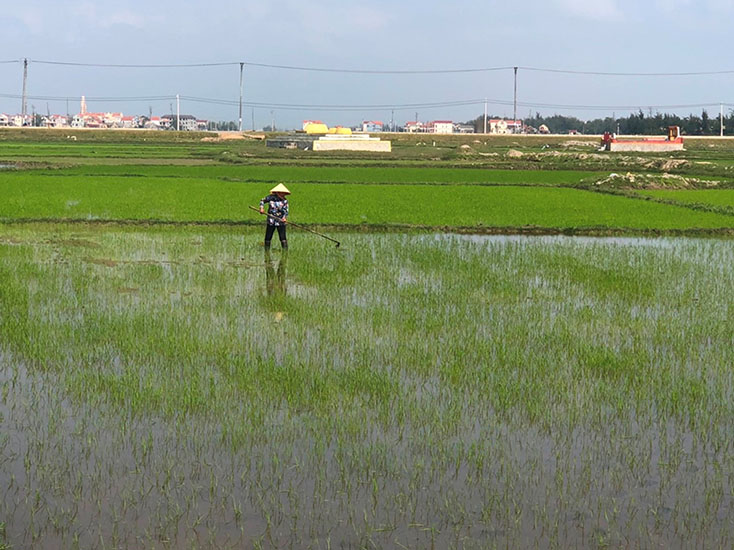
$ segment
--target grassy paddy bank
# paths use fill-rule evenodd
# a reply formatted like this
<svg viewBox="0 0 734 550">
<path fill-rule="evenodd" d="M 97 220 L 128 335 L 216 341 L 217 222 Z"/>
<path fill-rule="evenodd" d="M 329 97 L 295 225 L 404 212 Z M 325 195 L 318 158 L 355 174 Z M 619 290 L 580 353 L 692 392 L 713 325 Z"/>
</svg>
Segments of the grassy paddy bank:
<svg viewBox="0 0 734 550">
<path fill-rule="evenodd" d="M 341 234 L 339 251 L 309 235 L 291 234 L 292 251 L 263 256 L 259 231 L 201 228 L 123 229 L 53 225 L 0 226 L 0 374 L 2 438 L 0 442 L 0 520 L 14 546 L 231 547 L 435 547 L 439 548 L 574 547 L 730 547 L 734 538 L 734 452 L 729 430 L 734 420 L 734 301 L 734 250 L 730 240 L 652 239 L 592 239 Z"/>
</svg>

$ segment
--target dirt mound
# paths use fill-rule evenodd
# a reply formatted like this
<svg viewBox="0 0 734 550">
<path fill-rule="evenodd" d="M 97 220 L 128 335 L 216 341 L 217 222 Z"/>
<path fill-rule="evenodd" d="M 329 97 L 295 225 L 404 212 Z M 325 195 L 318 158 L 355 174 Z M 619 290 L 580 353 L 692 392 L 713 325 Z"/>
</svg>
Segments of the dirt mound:
<svg viewBox="0 0 734 550">
<path fill-rule="evenodd" d="M 578 147 L 590 148 L 594 148 L 598 147 L 598 143 L 599 142 L 595 141 L 568 140 L 561 143 L 561 147 L 567 148 Z"/>
<path fill-rule="evenodd" d="M 688 165 L 688 161 L 679 159 L 673 159 L 666 161 L 661 164 L 660 169 L 667 171 L 669 170 L 673 170 L 678 168 L 683 167 Z"/>
<path fill-rule="evenodd" d="M 222 131 L 218 133 L 217 137 L 205 137 L 200 140 L 203 142 L 218 142 L 236 140 L 258 140 L 260 141 L 265 139 L 265 134 L 253 134 L 237 132 Z"/>
<path fill-rule="evenodd" d="M 649 174 L 629 173 L 623 174 L 612 173 L 605 177 L 588 182 L 596 188 L 625 189 L 648 189 L 652 190 L 695 189 L 715 188 L 722 183 L 714 180 L 703 180 L 698 178 L 682 176 L 668 173 L 660 174 Z"/>
</svg>

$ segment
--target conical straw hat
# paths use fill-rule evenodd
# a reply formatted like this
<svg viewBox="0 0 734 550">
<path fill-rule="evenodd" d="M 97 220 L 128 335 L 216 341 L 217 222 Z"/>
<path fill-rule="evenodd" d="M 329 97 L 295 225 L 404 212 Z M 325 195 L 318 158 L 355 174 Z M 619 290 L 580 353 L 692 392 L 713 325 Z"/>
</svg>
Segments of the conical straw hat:
<svg viewBox="0 0 734 550">
<path fill-rule="evenodd" d="M 281 183 L 276 186 L 270 190 L 270 193 L 278 193 L 288 194 L 292 193 L 288 190 L 286 186 Z"/>
</svg>

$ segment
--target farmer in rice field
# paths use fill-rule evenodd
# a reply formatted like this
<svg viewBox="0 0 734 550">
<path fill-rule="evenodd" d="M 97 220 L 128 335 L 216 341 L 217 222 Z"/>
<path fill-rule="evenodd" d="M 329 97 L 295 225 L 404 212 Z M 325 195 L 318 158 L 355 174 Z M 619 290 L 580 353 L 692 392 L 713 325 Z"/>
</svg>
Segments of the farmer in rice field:
<svg viewBox="0 0 734 550">
<path fill-rule="evenodd" d="M 264 204 L 268 204 L 268 213 L 264 245 L 266 250 L 270 248 L 273 233 L 277 228 L 282 249 L 286 250 L 288 248 L 286 234 L 286 224 L 289 211 L 287 196 L 290 192 L 284 184 L 279 184 L 270 190 L 270 194 L 261 200 L 259 206 L 260 213 L 264 214 Z"/>
</svg>

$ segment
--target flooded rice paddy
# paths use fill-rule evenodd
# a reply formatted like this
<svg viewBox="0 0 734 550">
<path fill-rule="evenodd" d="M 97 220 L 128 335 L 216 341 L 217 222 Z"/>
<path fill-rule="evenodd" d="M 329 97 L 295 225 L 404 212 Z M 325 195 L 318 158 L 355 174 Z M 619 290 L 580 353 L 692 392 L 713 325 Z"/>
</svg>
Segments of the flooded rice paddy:
<svg viewBox="0 0 734 550">
<path fill-rule="evenodd" d="M 290 235 L 291 251 L 263 253 L 259 232 L 241 234 L 229 229 L 83 229 L 54 226 L 4 226 L 0 236 L 0 546 L 84 548 L 460 548 L 731 547 L 734 543 L 734 246 L 733 240 L 476 237 L 441 235 L 340 235 L 340 250 L 304 234 Z"/>
</svg>

